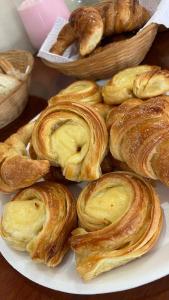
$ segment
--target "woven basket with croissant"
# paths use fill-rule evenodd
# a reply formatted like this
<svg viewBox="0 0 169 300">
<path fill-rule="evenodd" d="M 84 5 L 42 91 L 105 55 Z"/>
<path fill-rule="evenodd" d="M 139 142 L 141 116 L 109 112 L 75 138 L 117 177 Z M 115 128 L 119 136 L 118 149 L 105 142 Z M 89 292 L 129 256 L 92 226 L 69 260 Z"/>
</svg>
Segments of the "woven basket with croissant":
<svg viewBox="0 0 169 300">
<path fill-rule="evenodd" d="M 135 31 L 141 28 L 148 20 L 150 16 L 147 10 L 139 4 L 139 1 L 133 0 L 116 0 L 114 1 L 105 1 L 92 7 L 82 7 L 74 11 L 71 15 L 69 21 L 61 30 L 56 41 L 49 51 L 55 54 L 62 55 L 68 46 L 77 41 L 79 44 L 80 59 L 72 62 L 64 63 L 53 63 L 43 59 L 44 63 L 53 68 L 55 68 L 67 75 L 74 76 L 79 78 L 102 79 L 107 78 L 118 71 L 130 66 L 134 66 L 140 64 L 149 50 L 156 35 L 158 26 L 155 24 L 151 24 L 135 34 Z M 109 44 L 105 45 L 104 44 L 105 39 L 108 39 Z"/>
</svg>

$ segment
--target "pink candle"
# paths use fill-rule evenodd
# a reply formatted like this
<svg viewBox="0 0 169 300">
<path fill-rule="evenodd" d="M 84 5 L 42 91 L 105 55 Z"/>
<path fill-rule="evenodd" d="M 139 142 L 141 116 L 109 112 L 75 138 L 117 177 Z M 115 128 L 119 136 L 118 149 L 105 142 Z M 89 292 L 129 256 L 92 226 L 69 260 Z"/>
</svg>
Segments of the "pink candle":
<svg viewBox="0 0 169 300">
<path fill-rule="evenodd" d="M 38 50 L 53 26 L 57 18 L 57 17 L 61 17 L 65 19 L 68 19 L 70 13 L 66 5 L 63 0 L 26 0 L 22 2 L 22 3 L 18 8 L 18 12 L 21 18 L 28 35 L 33 46 Z"/>
</svg>

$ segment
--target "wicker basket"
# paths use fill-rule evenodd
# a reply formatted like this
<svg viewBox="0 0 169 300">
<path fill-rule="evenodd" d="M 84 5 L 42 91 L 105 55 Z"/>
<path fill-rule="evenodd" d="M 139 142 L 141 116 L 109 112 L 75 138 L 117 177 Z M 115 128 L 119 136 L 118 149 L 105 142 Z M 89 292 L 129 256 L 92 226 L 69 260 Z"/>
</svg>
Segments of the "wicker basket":
<svg viewBox="0 0 169 300">
<path fill-rule="evenodd" d="M 0 53 L 0 58 L 3 57 L 13 65 L 15 69 L 21 71 L 19 72 L 25 73 L 26 71 L 26 76 L 25 78 L 20 84 L 11 94 L 4 98 L 0 101 L 0 128 L 4 127 L 18 117 L 22 112 L 26 105 L 28 97 L 28 91 L 30 79 L 30 75 L 33 67 L 34 60 L 32 54 L 29 52 L 21 50 L 11 50 L 13 51 L 1 52 Z"/>
<path fill-rule="evenodd" d="M 115 73 L 125 68 L 130 66 L 134 66 L 140 64 L 149 50 L 153 42 L 157 32 L 158 26 L 157 24 L 150 24 L 141 31 L 131 38 L 122 41 L 114 42 L 109 48 L 105 49 L 101 52 L 85 58 L 82 58 L 73 62 L 65 63 L 51 63 L 44 59 L 43 58 L 43 62 L 47 65 L 58 70 L 63 73 L 67 75 L 72 76 L 83 79 L 103 79 L 111 77 Z"/>
</svg>

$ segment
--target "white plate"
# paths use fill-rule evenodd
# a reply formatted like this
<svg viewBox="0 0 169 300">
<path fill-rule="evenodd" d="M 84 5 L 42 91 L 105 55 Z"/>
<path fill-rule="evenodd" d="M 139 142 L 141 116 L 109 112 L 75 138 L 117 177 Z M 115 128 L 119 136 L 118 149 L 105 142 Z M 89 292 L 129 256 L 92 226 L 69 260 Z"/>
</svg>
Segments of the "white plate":
<svg viewBox="0 0 169 300">
<path fill-rule="evenodd" d="M 140 258 L 126 265 L 105 273 L 88 283 L 84 283 L 80 278 L 75 269 L 75 262 L 73 253 L 71 252 L 66 256 L 62 264 L 58 267 L 51 269 L 42 265 L 34 263 L 27 254 L 11 249 L 4 240 L 0 239 L 0 250 L 5 259 L 9 262 L 10 265 L 23 275 L 33 281 L 43 286 L 56 290 L 68 293 L 81 294 L 96 294 L 113 292 L 125 290 L 139 286 L 150 282 L 169 274 L 169 189 L 158 182 L 156 188 L 160 196 L 161 202 L 164 212 L 164 220 L 163 229 L 159 240 L 155 247 L 152 251 Z M 1 200 L 0 205 L 0 214 L 2 214 L 3 206 L 11 196 L 0 193 Z"/>
</svg>

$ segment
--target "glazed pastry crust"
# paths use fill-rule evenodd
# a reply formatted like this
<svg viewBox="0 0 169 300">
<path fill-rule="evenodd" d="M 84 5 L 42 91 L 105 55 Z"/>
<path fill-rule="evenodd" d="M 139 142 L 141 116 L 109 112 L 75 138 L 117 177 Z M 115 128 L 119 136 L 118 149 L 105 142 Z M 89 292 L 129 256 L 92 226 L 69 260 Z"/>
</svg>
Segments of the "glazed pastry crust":
<svg viewBox="0 0 169 300">
<path fill-rule="evenodd" d="M 1 220 L 1 236 L 13 247 L 18 250 L 24 251 L 28 251 L 32 259 L 38 262 L 43 263 L 50 267 L 54 267 L 60 263 L 69 248 L 68 241 L 69 235 L 71 231 L 76 225 L 76 209 L 74 200 L 66 187 L 60 184 L 48 182 L 40 182 L 18 193 L 12 201 L 18 204 L 20 202 L 24 209 L 25 202 L 27 204 L 32 201 L 35 206 L 34 210 L 40 210 L 38 218 L 43 221 L 40 229 L 32 231 L 32 238 L 28 233 L 29 226 L 32 226 L 31 221 L 31 215 L 28 216 L 30 224 L 29 223 L 24 227 L 25 231 L 17 225 L 17 230 L 18 234 L 16 234 L 16 222 L 21 220 L 22 216 L 18 214 L 14 208 L 10 209 L 11 215 L 13 210 L 13 217 L 12 224 L 8 224 L 9 218 L 6 214 L 10 213 L 8 208 Z M 32 216 L 32 221 L 35 222 L 33 219 L 33 210 Z M 44 205 L 45 213 L 42 208 Z M 24 225 L 24 220 L 22 220 L 22 221 Z"/>
<path fill-rule="evenodd" d="M 84 280 L 90 280 L 102 273 L 117 267 L 141 256 L 151 250 L 157 240 L 161 230 L 162 220 L 162 214 L 158 197 L 152 187 L 148 182 L 134 174 L 126 172 L 108 173 L 98 180 L 89 184 L 81 193 L 78 199 L 77 206 L 77 210 L 79 221 L 79 228 L 73 231 L 71 239 L 71 248 L 75 251 L 77 271 Z"/>
<path fill-rule="evenodd" d="M 62 55 L 66 48 L 77 39 L 78 39 L 80 46 L 80 54 L 84 56 L 91 53 L 96 47 L 104 36 L 108 36 L 114 34 L 131 31 L 142 27 L 146 22 L 149 18 L 149 14 L 147 10 L 140 5 L 138 1 L 134 0 L 116 0 L 106 2 L 94 7 L 81 7 L 75 10 L 70 16 L 69 23 L 65 25 L 59 34 L 57 41 L 54 44 L 50 51 L 53 53 Z"/>
<path fill-rule="evenodd" d="M 153 98 L 134 107 L 128 106 L 127 110 L 128 101 L 122 104 L 112 113 L 111 118 L 110 141 L 110 150 L 114 158 L 127 163 L 130 168 L 138 174 L 153 179 L 159 179 L 165 184 L 169 185 L 168 164 L 169 159 L 167 150 L 168 146 L 168 130 L 169 120 L 168 116 L 169 106 L 169 96 L 163 96 L 159 97 Z"/>
<path fill-rule="evenodd" d="M 133 85 L 135 80 L 139 75 L 150 71 L 154 72 L 160 69 L 159 67 L 155 66 L 144 65 L 140 65 L 140 66 L 129 68 L 119 72 L 113 76 L 111 80 L 107 82 L 107 84 L 103 87 L 102 92 L 104 102 L 110 105 L 116 105 L 120 104 L 128 99 L 136 97 L 134 96 Z"/>
<path fill-rule="evenodd" d="M 30 159 L 27 155 L 26 148 L 31 138 L 32 132 L 35 123 L 30 123 L 19 129 L 16 133 L 10 136 L 4 143 L 0 143 L 0 190 L 4 192 L 12 192 L 25 187 L 29 186 L 34 183 L 49 171 L 49 163 L 47 160 L 43 160 L 39 161 Z"/>
<path fill-rule="evenodd" d="M 85 80 L 81 80 L 73 83 L 66 88 L 62 90 L 56 95 L 49 99 L 49 103 L 48 101 L 49 106 L 58 104 L 59 102 L 63 101 L 74 102 L 78 102 L 84 104 L 93 105 L 101 102 L 102 101 L 101 90 L 99 86 L 93 81 Z"/>
<path fill-rule="evenodd" d="M 101 174 L 100 165 L 106 153 L 108 140 L 106 125 L 104 121 L 95 110 L 88 106 L 73 102 L 60 102 L 59 104 L 48 108 L 42 113 L 37 121 L 33 130 L 32 139 L 33 148 L 40 159 L 46 159 L 50 161 L 51 165 L 56 166 L 61 166 L 64 177 L 67 179 L 74 181 L 93 180 L 99 178 Z"/>
</svg>

